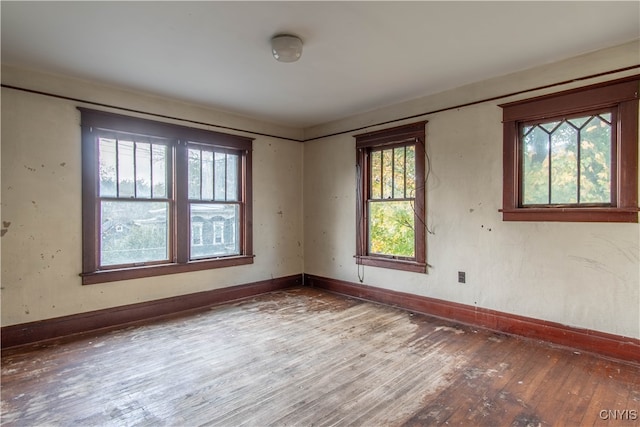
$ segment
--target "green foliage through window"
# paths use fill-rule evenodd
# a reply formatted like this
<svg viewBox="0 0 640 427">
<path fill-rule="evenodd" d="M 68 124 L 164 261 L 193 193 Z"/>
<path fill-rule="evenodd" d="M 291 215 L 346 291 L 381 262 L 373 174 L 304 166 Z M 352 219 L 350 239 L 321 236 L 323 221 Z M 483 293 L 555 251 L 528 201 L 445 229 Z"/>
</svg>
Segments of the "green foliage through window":
<svg viewBox="0 0 640 427">
<path fill-rule="evenodd" d="M 388 202 L 382 201 L 380 202 L 370 202 L 369 206 L 370 218 L 370 228 L 369 232 L 370 238 L 370 253 L 376 254 L 407 257 L 415 257 L 414 240 L 414 215 L 412 206 L 410 201 L 392 201 Z"/>
<path fill-rule="evenodd" d="M 549 205 L 570 205 L 593 204 L 607 205 L 611 203 L 611 165 L 613 125 L 611 112 L 595 114 L 522 126 L 522 206 Z"/>
<path fill-rule="evenodd" d="M 375 254 L 411 258 L 415 256 L 415 224 L 413 207 L 415 192 L 415 145 L 401 145 L 370 151 L 371 163 L 370 192 L 368 204 L 369 218 L 369 253 Z"/>
</svg>

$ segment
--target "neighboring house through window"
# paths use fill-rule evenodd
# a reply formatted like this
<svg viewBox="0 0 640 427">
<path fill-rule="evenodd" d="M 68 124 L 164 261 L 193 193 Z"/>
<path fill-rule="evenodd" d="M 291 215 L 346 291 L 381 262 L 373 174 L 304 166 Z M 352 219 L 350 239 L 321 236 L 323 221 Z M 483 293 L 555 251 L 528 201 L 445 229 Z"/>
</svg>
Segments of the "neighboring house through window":
<svg viewBox="0 0 640 427">
<path fill-rule="evenodd" d="M 213 223 L 213 243 L 216 244 L 222 244 L 224 243 L 224 239 L 225 223 L 222 221 L 217 221 Z"/>
<path fill-rule="evenodd" d="M 253 263 L 251 219 L 251 155 L 252 139 L 81 108 L 83 139 L 83 284 L 87 284 Z M 215 235 L 216 217 L 230 223 L 240 233 L 231 246 L 208 244 Z"/>
<path fill-rule="evenodd" d="M 503 220 L 508 221 L 565 221 L 604 222 L 638 222 L 638 95 L 639 81 L 637 77 L 629 78 L 502 105 L 504 129 L 503 162 Z"/>
<path fill-rule="evenodd" d="M 425 211 L 425 121 L 356 136 L 358 176 L 356 261 L 358 264 L 420 272 L 426 272 Z"/>
<path fill-rule="evenodd" d="M 192 222 L 191 227 L 191 242 L 192 246 L 202 246 L 203 244 L 203 224 L 201 223 Z"/>
</svg>

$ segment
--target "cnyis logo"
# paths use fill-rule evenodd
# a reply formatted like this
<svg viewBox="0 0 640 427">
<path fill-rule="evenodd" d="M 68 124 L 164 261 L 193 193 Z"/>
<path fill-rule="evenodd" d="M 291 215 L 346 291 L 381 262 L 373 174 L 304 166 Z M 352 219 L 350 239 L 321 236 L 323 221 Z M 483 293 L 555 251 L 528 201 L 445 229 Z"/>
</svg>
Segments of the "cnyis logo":
<svg viewBox="0 0 640 427">
<path fill-rule="evenodd" d="M 629 420 L 633 421 L 638 420 L 639 416 L 638 415 L 638 410 L 633 409 L 631 410 L 627 409 L 621 410 L 608 410 L 604 409 L 599 412 L 600 419 L 605 420 Z"/>
</svg>

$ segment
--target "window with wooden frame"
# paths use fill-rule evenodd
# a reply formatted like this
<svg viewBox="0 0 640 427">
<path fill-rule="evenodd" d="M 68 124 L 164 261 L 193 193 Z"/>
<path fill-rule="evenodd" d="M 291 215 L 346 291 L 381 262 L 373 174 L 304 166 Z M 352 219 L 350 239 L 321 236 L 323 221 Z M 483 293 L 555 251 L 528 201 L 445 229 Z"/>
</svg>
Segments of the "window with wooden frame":
<svg viewBox="0 0 640 427">
<path fill-rule="evenodd" d="M 80 108 L 82 124 L 83 230 L 83 284 L 90 284 L 253 263 L 252 243 L 251 168 L 252 139 L 243 137 Z"/>
<path fill-rule="evenodd" d="M 503 220 L 508 221 L 638 222 L 638 76 L 502 105 L 504 135 L 503 156 Z"/>
<path fill-rule="evenodd" d="M 389 129 L 356 135 L 357 165 L 358 170 L 357 201 L 357 227 L 356 260 L 357 264 L 426 273 L 425 208 L 425 125 L 424 121 Z"/>
</svg>

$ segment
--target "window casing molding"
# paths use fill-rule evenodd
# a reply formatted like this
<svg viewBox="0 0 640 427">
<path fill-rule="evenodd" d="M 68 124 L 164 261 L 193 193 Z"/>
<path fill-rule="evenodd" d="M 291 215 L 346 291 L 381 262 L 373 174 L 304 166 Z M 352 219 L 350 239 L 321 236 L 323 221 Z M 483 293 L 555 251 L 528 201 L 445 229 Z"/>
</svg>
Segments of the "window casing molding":
<svg viewBox="0 0 640 427">
<path fill-rule="evenodd" d="M 504 221 L 554 221 L 577 222 L 638 222 L 638 91 L 640 80 L 638 75 L 630 77 L 548 95 L 500 105 L 503 109 L 503 206 L 502 210 Z M 611 111 L 615 121 L 614 125 L 615 133 L 612 137 L 611 176 L 611 203 L 606 206 L 523 206 L 523 160 L 520 130 L 523 123 L 532 123 L 564 118 L 604 110 Z"/>
<path fill-rule="evenodd" d="M 81 113 L 82 147 L 83 272 L 81 273 L 83 285 L 234 266 L 253 263 L 252 196 L 252 138 L 243 137 L 99 111 L 78 107 Z M 101 267 L 100 257 L 101 205 L 98 148 L 98 140 L 106 135 L 121 135 L 165 141 L 168 148 L 170 169 L 167 174 L 169 222 L 168 262 L 151 262 L 140 265 Z M 190 259 L 191 232 L 190 209 L 190 200 L 188 196 L 188 149 L 195 144 L 219 150 L 227 150 L 240 156 L 238 175 L 238 201 L 240 213 L 239 226 L 240 254 L 231 256 L 211 257 L 203 259 Z"/>
<path fill-rule="evenodd" d="M 355 258 L 357 264 L 422 273 L 426 272 L 425 193 L 425 126 L 428 121 L 421 121 L 412 124 L 356 135 L 357 167 L 358 180 L 357 193 L 356 254 Z M 413 199 L 414 243 L 414 257 L 402 257 L 369 253 L 369 213 L 368 206 L 371 194 L 371 168 L 370 155 L 373 150 L 390 147 L 397 147 L 405 145 L 415 146 L 415 195 Z"/>
</svg>

